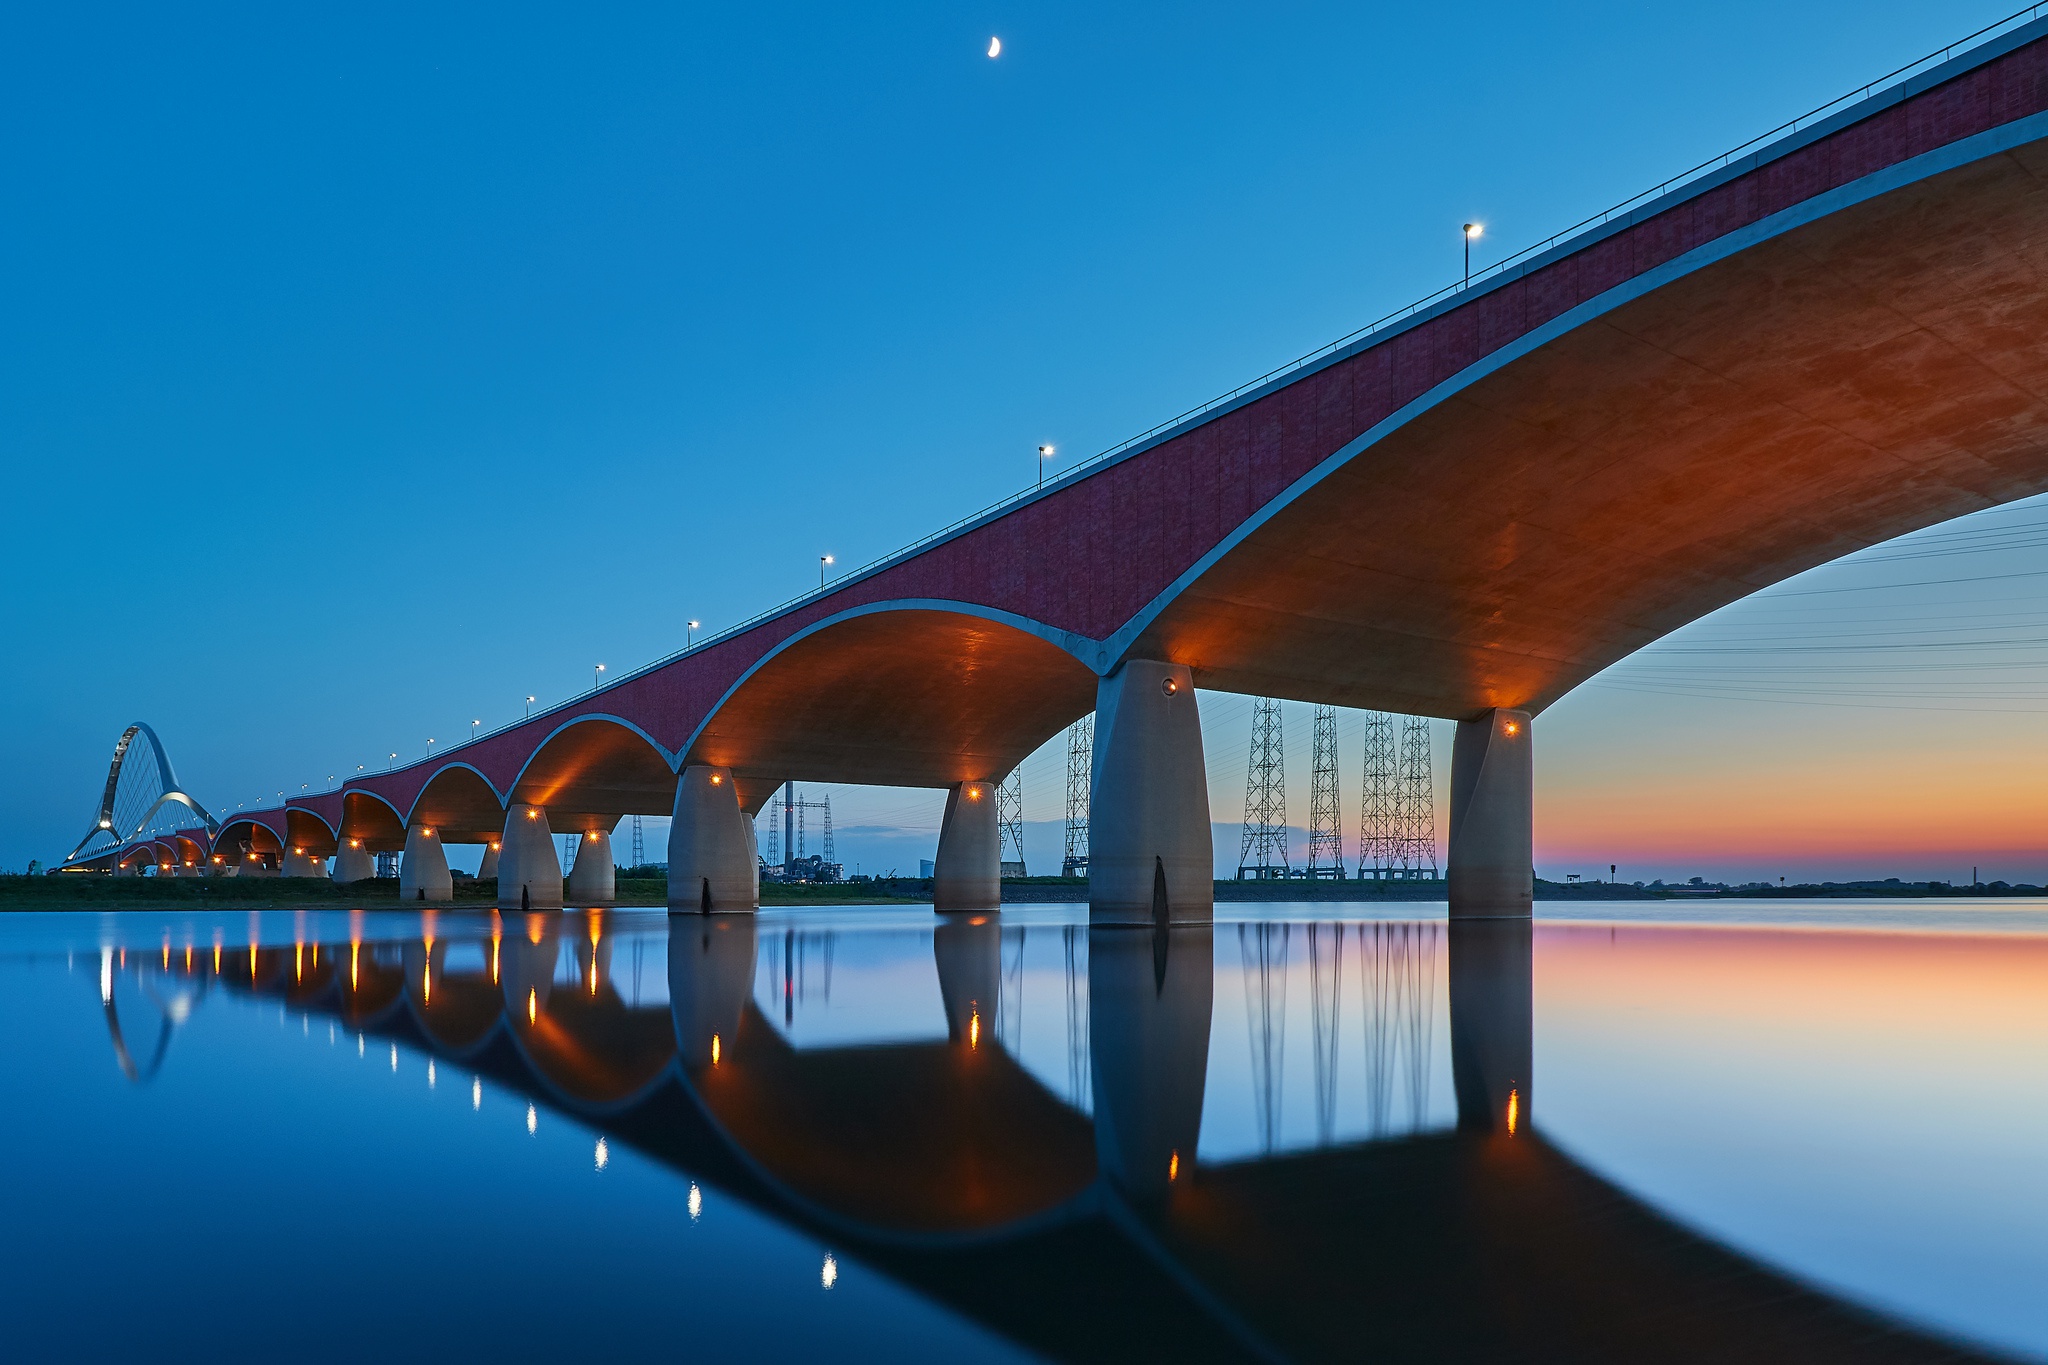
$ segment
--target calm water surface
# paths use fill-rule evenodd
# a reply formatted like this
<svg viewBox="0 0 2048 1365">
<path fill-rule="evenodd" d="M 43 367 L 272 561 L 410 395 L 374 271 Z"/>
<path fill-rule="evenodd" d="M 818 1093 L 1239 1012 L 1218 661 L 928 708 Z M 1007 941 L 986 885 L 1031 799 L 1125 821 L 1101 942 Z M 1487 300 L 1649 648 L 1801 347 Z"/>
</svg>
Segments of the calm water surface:
<svg viewBox="0 0 2048 1365">
<path fill-rule="evenodd" d="M 1574 919 L 1450 926 L 1439 907 L 1221 906 L 1213 930 L 1089 930 L 1084 907 L 1035 906 L 944 920 L 913 909 L 806 910 L 704 919 L 646 912 L 15 915 L 0 921 L 0 1150 L 12 1175 L 0 1253 L 7 1359 L 871 1359 L 1922 1360 L 2048 1356 L 2048 905 L 2002 902 L 1683 904 L 1650 925 L 1643 905 L 1567 906 Z"/>
</svg>

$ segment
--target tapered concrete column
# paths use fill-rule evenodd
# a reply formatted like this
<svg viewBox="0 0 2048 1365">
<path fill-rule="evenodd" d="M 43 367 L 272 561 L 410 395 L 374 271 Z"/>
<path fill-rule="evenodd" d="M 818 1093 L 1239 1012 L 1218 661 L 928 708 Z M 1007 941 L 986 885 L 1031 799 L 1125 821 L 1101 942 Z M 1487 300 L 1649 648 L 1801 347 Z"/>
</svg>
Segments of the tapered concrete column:
<svg viewBox="0 0 2048 1365">
<path fill-rule="evenodd" d="M 1213 920 L 1213 851 L 1201 731 L 1190 671 L 1184 666 L 1134 659 L 1100 682 L 1095 722 L 1090 837 L 1089 894 L 1092 921 L 1098 923 L 1207 923 Z"/>
<path fill-rule="evenodd" d="M 999 919 L 991 913 L 947 918 L 939 923 L 934 936 L 934 955 L 948 1029 L 949 1042 L 975 1050 L 995 1044 L 994 1026 L 999 1007 L 1001 980 L 1001 928 Z"/>
<path fill-rule="evenodd" d="M 611 833 L 605 829 L 589 829 L 582 834 L 567 882 L 567 898 L 577 903 L 610 903 L 616 899 L 616 874 Z"/>
<path fill-rule="evenodd" d="M 328 879 L 328 873 L 324 856 L 308 853 L 300 849 L 290 849 L 285 854 L 282 875 L 286 877 Z M 182 875 L 199 875 L 196 869 L 185 869 Z"/>
<path fill-rule="evenodd" d="M 1448 983 L 1453 1075 L 1460 1130 L 1520 1134 L 1531 1119 L 1533 1085 L 1533 925 L 1529 919 L 1483 919 L 1454 920 L 1449 926 Z"/>
<path fill-rule="evenodd" d="M 726 1062 L 738 1033 L 742 1014 L 750 997 L 756 962 L 756 920 L 750 916 L 720 916 L 715 918 L 671 919 L 668 952 L 669 991 L 678 1054 L 684 1066 L 694 1071 Z"/>
<path fill-rule="evenodd" d="M 1199 1138 L 1208 1059 L 1214 984 L 1213 928 L 1206 926 L 1155 927 L 1093 926 L 1089 934 L 1090 1042 L 1098 1164 L 1110 1181 L 1135 1198 L 1159 1197 L 1191 1174 Z"/>
<path fill-rule="evenodd" d="M 1453 750 L 1447 871 L 1449 912 L 1452 917 L 1528 917 L 1533 911 L 1533 777 L 1531 720 L 1525 711 L 1498 709 L 1458 723 Z"/>
<path fill-rule="evenodd" d="M 557 910 L 563 907 L 563 881 L 559 858 L 544 807 L 516 803 L 507 810 L 497 873 L 500 910 Z"/>
<path fill-rule="evenodd" d="M 758 905 L 757 866 L 752 852 L 751 823 L 740 809 L 735 785 L 729 769 L 691 764 L 679 776 L 669 839 L 668 901 L 670 913 L 754 912 Z"/>
<path fill-rule="evenodd" d="M 1000 905 L 1000 829 L 997 814 L 996 785 L 984 779 L 957 784 L 949 793 L 934 865 L 934 910 L 939 912 L 996 910 Z"/>
<path fill-rule="evenodd" d="M 452 899 L 453 882 L 438 832 L 432 827 L 415 823 L 408 826 L 406 844 L 401 861 L 399 881 L 401 901 L 440 901 Z"/>
<path fill-rule="evenodd" d="M 487 841 L 477 875 L 478 880 L 489 880 L 497 877 L 501 844 L 500 840 Z"/>
<path fill-rule="evenodd" d="M 361 839 L 343 839 L 335 854 L 332 877 L 336 883 L 345 884 L 376 877 L 374 854 L 362 846 Z"/>
<path fill-rule="evenodd" d="M 245 877 L 270 877 L 278 875 L 276 870 L 266 865 L 259 854 L 252 852 L 241 856 L 238 875 Z"/>
</svg>

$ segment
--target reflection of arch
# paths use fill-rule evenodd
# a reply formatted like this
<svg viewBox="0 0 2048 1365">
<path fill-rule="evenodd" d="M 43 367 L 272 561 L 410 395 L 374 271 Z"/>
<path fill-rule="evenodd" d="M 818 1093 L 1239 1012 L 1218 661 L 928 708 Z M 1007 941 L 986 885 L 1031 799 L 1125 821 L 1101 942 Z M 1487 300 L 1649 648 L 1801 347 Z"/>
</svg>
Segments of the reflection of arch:
<svg viewBox="0 0 2048 1365">
<path fill-rule="evenodd" d="M 491 980 L 488 968 L 482 973 L 447 972 L 448 940 L 442 938 L 423 942 L 407 942 L 403 953 L 404 994 L 414 1021 L 428 1038 L 455 1057 L 465 1056 L 493 1037 L 504 1010 L 504 1001 L 497 984 Z"/>
<path fill-rule="evenodd" d="M 218 828 L 216 820 L 192 797 L 181 789 L 163 746 L 151 727 L 138 721 L 125 730 L 115 746 L 100 805 L 92 827 L 64 861 L 73 863 L 93 842 L 104 838 L 116 841 L 141 833 L 164 805 L 177 803 L 190 809 L 211 833 Z M 145 741 L 142 771 L 126 770 L 136 739 Z M 125 770 L 131 780 L 125 792 L 121 783 Z"/>
<path fill-rule="evenodd" d="M 685 746 L 686 761 L 732 768 L 744 809 L 756 810 L 772 789 L 793 774 L 811 780 L 935 787 L 1004 775 L 1040 744 L 1095 705 L 1096 675 L 1065 646 L 1019 618 L 962 603 L 884 603 L 834 615 L 786 639 L 733 683 Z"/>
<path fill-rule="evenodd" d="M 546 807 L 550 828 L 559 833 L 610 830 L 622 816 L 633 813 L 668 813 L 675 799 L 675 773 L 669 754 L 639 727 L 617 716 L 581 715 L 559 726 L 535 749 L 510 787 L 511 802 Z"/>
<path fill-rule="evenodd" d="M 505 808 L 491 782 L 476 768 L 465 762 L 450 762 L 439 769 L 425 782 L 408 815 L 408 823 L 432 827 L 443 843 L 481 842 L 501 836 Z"/>
</svg>

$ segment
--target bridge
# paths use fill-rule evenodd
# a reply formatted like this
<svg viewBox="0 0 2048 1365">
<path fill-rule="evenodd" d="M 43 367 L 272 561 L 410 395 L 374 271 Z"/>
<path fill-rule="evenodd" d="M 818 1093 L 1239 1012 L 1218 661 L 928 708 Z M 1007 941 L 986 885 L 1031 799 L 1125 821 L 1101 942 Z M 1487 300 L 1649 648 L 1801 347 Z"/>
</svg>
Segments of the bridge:
<svg viewBox="0 0 2048 1365">
<path fill-rule="evenodd" d="M 485 1082 L 550 1115 L 587 1127 L 614 1151 L 630 1148 L 706 1190 L 815 1237 L 1027 1348 L 1058 1359 L 1352 1359 L 1364 1341 L 1391 1359 L 1974 1361 L 1992 1357 L 1877 1315 L 1686 1229 L 1547 1142 L 1534 1120 L 1532 924 L 1514 920 L 1452 922 L 1446 932 L 1453 1126 L 1224 1161 L 1199 1161 L 1217 966 L 1212 926 L 1083 927 L 1090 1106 L 1056 1095 L 1013 1056 L 991 1023 L 1003 1007 L 1002 927 L 997 916 L 953 916 L 935 929 L 932 963 L 945 1013 L 943 1039 L 796 1048 L 764 1016 L 756 990 L 759 944 L 754 916 L 641 918 L 637 916 L 427 912 L 401 929 L 394 918 L 270 943 L 199 934 L 103 946 L 99 990 L 117 1060 L 137 1084 L 161 1067 L 171 1027 L 214 990 L 346 1030 L 370 1057 L 424 1056 L 478 1105 Z M 667 1000 L 641 1004 L 620 946 L 644 935 L 665 940 Z M 165 1010 L 151 1061 L 134 1062 L 115 1007 L 122 996 Z M 1368 984 L 1366 1010 L 1389 998 Z"/>
<path fill-rule="evenodd" d="M 1447 878 L 1454 917 L 1529 914 L 1534 719 L 1573 686 L 1673 629 L 1795 573 L 1921 527 L 2048 488 L 2048 276 L 2039 267 L 2048 212 L 2048 20 L 2017 24 L 1706 170 L 910 548 L 639 671 L 441 756 L 228 820 L 215 839 L 250 871 L 367 876 L 372 853 L 404 851 L 403 894 L 431 901 L 449 893 L 445 842 L 489 843 L 503 909 L 559 908 L 566 893 L 550 834 L 584 835 L 566 894 L 580 904 L 610 898 L 610 831 L 627 814 L 669 814 L 671 909 L 745 912 L 759 901 L 751 816 L 788 779 L 948 788 L 934 897 L 940 911 L 991 908 L 999 895 L 995 784 L 1030 752 L 1092 708 L 1096 715 L 1089 899 L 1100 922 L 1201 923 L 1212 918 L 1212 852 L 1196 687 L 1455 719 Z"/>
</svg>

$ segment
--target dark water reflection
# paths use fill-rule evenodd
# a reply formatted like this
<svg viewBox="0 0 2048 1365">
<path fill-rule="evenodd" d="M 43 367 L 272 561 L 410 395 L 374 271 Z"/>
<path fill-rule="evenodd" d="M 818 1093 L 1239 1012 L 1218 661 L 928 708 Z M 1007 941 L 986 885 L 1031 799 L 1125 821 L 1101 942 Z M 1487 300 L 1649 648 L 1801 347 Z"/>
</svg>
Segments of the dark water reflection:
<svg viewBox="0 0 2048 1365">
<path fill-rule="evenodd" d="M 658 1352 L 709 1358 L 1185 1359 L 1898 1360 L 1982 1358 L 1925 1324 L 1927 1306 L 1807 1282 L 1840 1277 L 1769 1245 L 1733 1250 L 1553 1142 L 1536 1089 L 1538 940 L 1571 978 L 1617 930 L 1267 918 L 1200 928 L 1092 929 L 1070 910 L 943 919 L 877 911 L 699 918 L 619 913 L 20 919 L 0 930 L 0 1008 L 7 1012 L 5 1153 L 23 1184 L 0 1261 L 18 1357 L 316 1358 Z M 2026 1322 L 1954 1304 L 1933 1313 L 1945 1328 L 2033 1350 Z M 1675 982 L 1712 954 L 1638 927 L 1629 940 L 1662 944 Z"/>
</svg>

